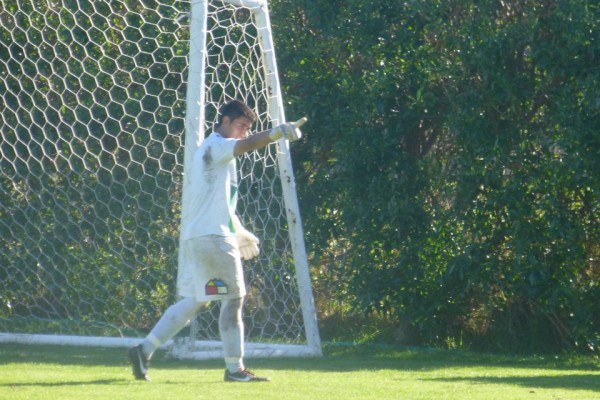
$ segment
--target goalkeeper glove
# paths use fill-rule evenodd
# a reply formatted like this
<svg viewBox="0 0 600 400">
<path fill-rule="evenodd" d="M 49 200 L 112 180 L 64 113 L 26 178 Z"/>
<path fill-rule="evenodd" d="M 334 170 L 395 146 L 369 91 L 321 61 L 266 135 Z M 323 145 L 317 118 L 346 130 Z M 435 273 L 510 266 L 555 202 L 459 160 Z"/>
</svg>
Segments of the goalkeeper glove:
<svg viewBox="0 0 600 400">
<path fill-rule="evenodd" d="M 295 141 L 301 138 L 302 134 L 299 128 L 302 125 L 307 121 L 307 117 L 304 117 L 299 120 L 295 122 L 282 124 L 272 129 L 269 134 L 271 140 L 275 141 L 283 138 L 291 142 Z"/>
<path fill-rule="evenodd" d="M 245 260 L 249 260 L 258 256 L 259 252 L 259 239 L 255 235 L 243 228 L 236 233 L 236 238 L 238 242 L 238 246 L 241 254 L 241 257 Z"/>
<path fill-rule="evenodd" d="M 260 243 L 258 238 L 253 234 L 244 228 L 239 220 L 236 215 L 233 219 L 234 226 L 235 228 L 236 238 L 242 259 L 249 260 L 253 258 L 258 256 L 259 252 L 258 244 Z"/>
</svg>

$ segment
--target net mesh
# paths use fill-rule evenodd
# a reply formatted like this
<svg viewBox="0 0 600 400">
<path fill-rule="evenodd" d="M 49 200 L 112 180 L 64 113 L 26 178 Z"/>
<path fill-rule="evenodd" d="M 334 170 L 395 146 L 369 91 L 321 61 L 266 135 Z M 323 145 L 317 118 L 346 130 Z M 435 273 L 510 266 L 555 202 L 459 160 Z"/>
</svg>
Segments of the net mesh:
<svg viewBox="0 0 600 400">
<path fill-rule="evenodd" d="M 73 0 L 0 0 L 0 299 L 0 332 L 97 336 L 143 337 L 175 298 L 175 289 L 181 196 L 189 26 L 181 16 L 189 12 L 190 2 L 162 0 L 99 1 Z M 258 260 L 246 263 L 246 279 L 249 291 L 244 315 L 248 340 L 297 343 L 305 340 L 301 311 L 276 161 L 275 146 L 239 159 L 241 176 L 239 213 L 246 227 L 261 238 L 261 254 Z M 233 97 L 246 101 L 259 114 L 256 130 L 268 129 L 264 73 L 255 24 L 250 10 L 210 1 L 209 7 L 207 61 L 206 132 L 213 126 L 219 104 Z M 218 339 L 218 304 L 204 311 L 190 333 L 196 339 Z"/>
</svg>

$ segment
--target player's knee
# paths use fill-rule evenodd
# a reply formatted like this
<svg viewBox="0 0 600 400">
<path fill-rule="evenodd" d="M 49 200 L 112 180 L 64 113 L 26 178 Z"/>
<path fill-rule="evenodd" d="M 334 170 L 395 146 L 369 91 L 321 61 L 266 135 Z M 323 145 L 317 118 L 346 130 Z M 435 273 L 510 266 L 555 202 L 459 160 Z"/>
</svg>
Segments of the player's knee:
<svg viewBox="0 0 600 400">
<path fill-rule="evenodd" d="M 224 301 L 221 306 L 220 323 L 222 330 L 227 330 L 239 326 L 241 323 L 241 313 L 243 305 L 243 298 L 237 298 Z"/>
</svg>

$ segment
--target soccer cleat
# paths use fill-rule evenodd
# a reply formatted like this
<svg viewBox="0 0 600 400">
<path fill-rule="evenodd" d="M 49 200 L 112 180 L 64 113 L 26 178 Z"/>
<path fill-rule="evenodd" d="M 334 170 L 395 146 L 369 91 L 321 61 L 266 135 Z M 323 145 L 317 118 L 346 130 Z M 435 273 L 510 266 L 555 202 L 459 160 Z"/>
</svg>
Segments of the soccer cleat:
<svg viewBox="0 0 600 400">
<path fill-rule="evenodd" d="M 149 366 L 149 362 L 143 354 L 141 345 L 136 345 L 138 346 L 133 347 L 128 350 L 128 357 L 132 365 L 133 374 L 136 380 L 145 380 L 150 381 L 150 379 L 147 375 L 148 368 Z"/>
<path fill-rule="evenodd" d="M 224 380 L 227 382 L 253 382 L 266 381 L 270 381 L 270 378 L 266 377 L 259 377 L 254 374 L 246 369 L 237 371 L 232 374 L 227 368 L 225 371 Z"/>
</svg>

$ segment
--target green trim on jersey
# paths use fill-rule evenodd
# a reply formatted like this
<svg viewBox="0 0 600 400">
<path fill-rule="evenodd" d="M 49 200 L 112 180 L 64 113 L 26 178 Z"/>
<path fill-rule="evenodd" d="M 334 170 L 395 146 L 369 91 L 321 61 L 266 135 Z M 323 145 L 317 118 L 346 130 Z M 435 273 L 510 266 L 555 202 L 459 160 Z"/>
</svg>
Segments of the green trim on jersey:
<svg viewBox="0 0 600 400">
<path fill-rule="evenodd" d="M 231 191 L 229 202 L 229 208 L 231 209 L 234 204 L 234 201 L 236 197 L 238 191 L 238 187 L 231 184 L 230 189 L 230 193 Z M 230 217 L 229 224 L 228 224 L 230 232 L 233 234 L 237 233 L 236 232 L 235 227 L 233 223 L 233 217 Z"/>
</svg>

